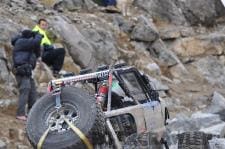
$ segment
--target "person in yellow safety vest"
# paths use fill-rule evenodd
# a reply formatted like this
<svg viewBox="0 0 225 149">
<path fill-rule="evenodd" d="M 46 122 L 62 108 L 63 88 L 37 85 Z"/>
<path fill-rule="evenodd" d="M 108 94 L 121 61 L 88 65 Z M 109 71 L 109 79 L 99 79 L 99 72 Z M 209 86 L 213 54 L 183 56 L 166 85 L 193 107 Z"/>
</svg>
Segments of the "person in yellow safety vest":
<svg viewBox="0 0 225 149">
<path fill-rule="evenodd" d="M 59 74 L 59 70 L 60 71 L 63 65 L 64 61 L 65 53 L 65 49 L 63 48 L 54 48 L 51 41 L 50 40 L 47 35 L 46 30 L 48 28 L 48 24 L 47 20 L 43 19 L 41 19 L 37 22 L 39 23 L 34 27 L 32 31 L 37 32 L 43 36 L 41 43 L 42 48 L 43 46 L 42 61 L 44 62 L 49 66 L 50 66 L 53 72 L 53 74 L 56 78 Z"/>
</svg>

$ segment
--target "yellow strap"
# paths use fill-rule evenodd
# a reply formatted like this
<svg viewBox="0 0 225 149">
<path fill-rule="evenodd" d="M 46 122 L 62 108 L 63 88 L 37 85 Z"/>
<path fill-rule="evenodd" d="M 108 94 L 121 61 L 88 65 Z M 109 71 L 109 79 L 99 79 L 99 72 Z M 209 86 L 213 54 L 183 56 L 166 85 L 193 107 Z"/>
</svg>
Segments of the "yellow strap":
<svg viewBox="0 0 225 149">
<path fill-rule="evenodd" d="M 86 136 L 82 133 L 80 129 L 75 126 L 65 118 L 64 119 L 69 126 L 74 132 L 75 133 L 77 134 L 87 147 L 89 149 L 93 149 L 93 148 L 92 144 L 91 144 Z M 37 148 L 38 149 L 42 149 L 42 146 L 50 130 L 50 128 L 48 128 L 41 137 L 38 143 Z"/>
<path fill-rule="evenodd" d="M 41 137 L 38 143 L 37 148 L 37 149 L 41 149 L 44 142 L 49 132 L 50 128 L 48 128 Z"/>
<path fill-rule="evenodd" d="M 77 134 L 87 147 L 89 149 L 93 149 L 93 148 L 92 144 L 91 144 L 86 136 L 82 133 L 80 129 L 75 126 L 65 118 L 64 119 L 71 129 Z"/>
</svg>

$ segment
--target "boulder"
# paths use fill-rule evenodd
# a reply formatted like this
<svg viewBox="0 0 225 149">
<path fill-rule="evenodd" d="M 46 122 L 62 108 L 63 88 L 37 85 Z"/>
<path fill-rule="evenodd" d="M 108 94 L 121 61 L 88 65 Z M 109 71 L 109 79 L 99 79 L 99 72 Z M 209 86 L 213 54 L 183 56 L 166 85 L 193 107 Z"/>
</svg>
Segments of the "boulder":
<svg viewBox="0 0 225 149">
<path fill-rule="evenodd" d="M 218 15 L 217 14 L 215 2 L 219 0 L 197 0 L 199 1 L 193 0 L 176 0 L 175 2 L 177 6 L 178 7 L 182 10 L 182 14 L 183 13 L 185 17 L 191 25 L 196 25 L 201 24 L 206 25 L 210 25 L 210 26 L 215 24 L 216 19 Z M 219 5 L 218 3 L 217 6 Z"/>
<path fill-rule="evenodd" d="M 129 35 L 132 31 L 135 25 L 135 23 L 133 21 L 124 19 L 125 18 L 120 15 L 116 15 L 116 13 L 113 17 L 113 24 L 116 26 L 122 31 L 126 33 L 129 33 Z"/>
<path fill-rule="evenodd" d="M 200 75 L 206 79 L 211 85 L 217 85 L 223 87 L 225 86 L 225 67 L 223 63 L 221 63 L 217 57 L 213 56 L 209 56 L 202 58 L 195 62 L 193 62 L 193 65 L 196 67 L 199 74 Z"/>
<path fill-rule="evenodd" d="M 193 28 L 192 27 L 184 26 L 175 26 L 168 25 L 161 27 L 157 30 L 159 30 L 160 37 L 161 39 L 166 41 L 166 40 L 170 41 L 181 37 L 187 37 L 194 36 L 195 34 L 195 32 Z"/>
<path fill-rule="evenodd" d="M 211 140 L 209 140 L 209 143 L 210 149 L 224 149 L 225 147 L 225 139 L 223 138 L 214 138 Z"/>
<path fill-rule="evenodd" d="M 224 137 L 225 133 L 225 122 L 215 125 L 213 125 L 213 126 L 205 128 L 201 128 L 199 131 L 203 132 L 207 134 L 210 134 L 217 137 Z"/>
<path fill-rule="evenodd" d="M 13 76 L 11 71 L 10 70 L 8 63 L 9 65 L 9 63 L 6 52 L 4 47 L 0 46 L 0 69 L 1 67 L 0 76 L 0 84 L 4 84 L 8 86 L 14 86 L 16 83 L 14 76 Z"/>
<path fill-rule="evenodd" d="M 210 105 L 206 108 L 205 112 L 212 113 L 217 113 L 224 110 L 225 108 L 225 100 L 224 96 L 219 93 L 220 92 L 215 91 L 213 94 L 213 95 Z"/>
<path fill-rule="evenodd" d="M 7 147 L 6 143 L 1 140 L 0 141 L 0 149 L 7 149 Z"/>
<path fill-rule="evenodd" d="M 222 122 L 222 120 L 221 120 L 219 115 L 217 114 L 205 113 L 199 112 L 197 112 L 191 115 L 191 120 L 195 121 L 199 128 L 207 128 L 213 126 L 217 124 L 221 124 Z"/>
<path fill-rule="evenodd" d="M 9 137 L 10 139 L 16 141 L 14 140 L 20 141 L 24 141 L 25 137 L 25 133 L 24 130 L 15 128 L 10 128 L 9 131 Z"/>
<path fill-rule="evenodd" d="M 179 39 L 175 41 L 172 45 L 170 45 L 172 50 L 179 56 L 182 57 L 193 57 L 203 55 L 221 55 L 224 51 L 224 46 L 225 38 L 224 34 L 218 33 L 211 33 L 211 34 L 185 38 Z"/>
<path fill-rule="evenodd" d="M 62 69 L 68 72 L 72 72 L 76 74 L 78 74 L 80 71 L 80 67 L 74 63 L 73 59 L 69 56 L 66 56 L 64 60 L 64 64 Z"/>
<path fill-rule="evenodd" d="M 52 72 L 48 66 L 43 62 L 39 63 L 41 62 L 37 62 L 36 66 L 33 72 L 33 77 L 39 86 L 41 83 L 47 83 L 53 79 L 54 78 Z"/>
<path fill-rule="evenodd" d="M 174 2 L 174 0 L 138 0 L 136 1 L 135 1 L 134 5 L 146 11 L 156 20 L 164 20 L 168 22 L 171 22 L 175 24 L 186 24 L 186 20 L 184 16 L 183 15 L 182 11 L 178 8 Z"/>
<path fill-rule="evenodd" d="M 16 148 L 17 149 L 28 149 L 31 148 L 25 145 L 18 144 Z"/>
<path fill-rule="evenodd" d="M 153 56 L 159 59 L 160 62 L 168 66 L 172 66 L 178 63 L 177 60 L 178 59 L 175 55 L 174 53 L 173 53 L 168 49 L 167 48 L 163 41 L 160 39 L 156 40 L 149 48 L 150 52 L 150 54 Z"/>
<path fill-rule="evenodd" d="M 157 30 L 152 21 L 147 19 L 145 16 L 141 16 L 138 18 L 138 22 L 137 24 L 134 28 L 131 34 L 131 39 L 133 40 L 145 42 L 152 42 L 156 40 L 157 38 L 158 40 L 159 35 Z"/>
<path fill-rule="evenodd" d="M 160 29 L 159 30 L 160 37 L 162 40 L 175 39 L 180 37 L 181 35 L 180 28 L 173 26 L 175 27 L 171 27 L 167 26 L 167 27 Z"/>
<path fill-rule="evenodd" d="M 95 3 L 91 0 L 57 0 L 57 1 L 52 4 L 54 5 L 52 5 L 55 10 L 61 11 L 66 10 L 70 11 L 74 11 L 78 10 L 82 8 L 82 9 L 87 8 L 89 10 L 90 10 L 97 7 Z"/>
<path fill-rule="evenodd" d="M 93 27 L 88 28 L 84 28 L 80 29 L 80 31 L 85 38 L 87 42 L 91 45 L 94 51 L 95 51 L 93 55 L 96 61 L 96 64 L 110 64 L 113 57 L 118 55 L 118 49 L 116 46 L 116 40 L 113 35 L 113 34 L 106 30 L 102 28 L 97 26 L 97 24 L 92 28 Z"/>
<path fill-rule="evenodd" d="M 16 105 L 18 100 L 19 99 L 0 99 L 0 106 L 1 108 L 5 108 L 11 106 L 12 105 Z"/>
<path fill-rule="evenodd" d="M 169 87 L 168 86 L 164 84 L 160 81 L 150 76 L 148 76 L 151 86 L 152 84 L 153 89 L 160 91 L 168 91 L 169 89 Z"/>
<path fill-rule="evenodd" d="M 67 48 L 75 63 L 79 64 L 82 67 L 92 67 L 95 65 L 94 50 L 90 43 L 89 44 L 85 38 L 76 27 L 75 25 L 70 23 L 66 18 L 59 16 L 54 16 L 56 17 L 52 17 L 50 22 L 53 24 L 54 24 L 54 29 L 58 32 L 65 42 L 67 46 Z"/>
</svg>

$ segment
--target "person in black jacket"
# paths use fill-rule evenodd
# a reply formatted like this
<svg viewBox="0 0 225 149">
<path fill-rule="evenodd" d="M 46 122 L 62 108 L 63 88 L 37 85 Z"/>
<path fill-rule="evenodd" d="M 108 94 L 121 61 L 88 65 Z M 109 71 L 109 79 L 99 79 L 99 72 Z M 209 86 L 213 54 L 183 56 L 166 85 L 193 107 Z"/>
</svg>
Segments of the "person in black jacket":
<svg viewBox="0 0 225 149">
<path fill-rule="evenodd" d="M 17 119 L 26 121 L 27 117 L 26 116 L 25 109 L 27 102 L 28 104 L 28 111 L 32 106 L 35 102 L 36 98 L 36 90 L 35 83 L 32 77 L 32 69 L 34 69 L 36 65 L 37 58 L 39 57 L 41 53 L 40 50 L 40 46 L 42 38 L 42 35 L 39 34 L 31 31 L 32 30 L 24 30 L 21 35 L 15 36 L 12 40 L 12 45 L 14 46 L 13 51 L 13 63 L 15 70 L 16 79 L 18 84 L 20 94 L 19 97 L 18 106 L 16 116 Z"/>
</svg>

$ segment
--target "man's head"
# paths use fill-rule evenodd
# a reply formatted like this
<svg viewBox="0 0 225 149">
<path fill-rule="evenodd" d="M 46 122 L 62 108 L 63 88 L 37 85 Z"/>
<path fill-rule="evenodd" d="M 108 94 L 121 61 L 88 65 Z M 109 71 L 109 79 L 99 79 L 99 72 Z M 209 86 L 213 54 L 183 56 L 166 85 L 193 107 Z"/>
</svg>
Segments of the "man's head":
<svg viewBox="0 0 225 149">
<path fill-rule="evenodd" d="M 34 36 L 34 33 L 30 30 L 26 30 L 28 29 L 22 31 L 22 37 L 25 38 L 30 38 Z"/>
<path fill-rule="evenodd" d="M 38 22 L 39 27 L 44 30 L 46 30 L 48 28 L 48 24 L 47 20 L 44 19 L 40 19 Z"/>
</svg>

